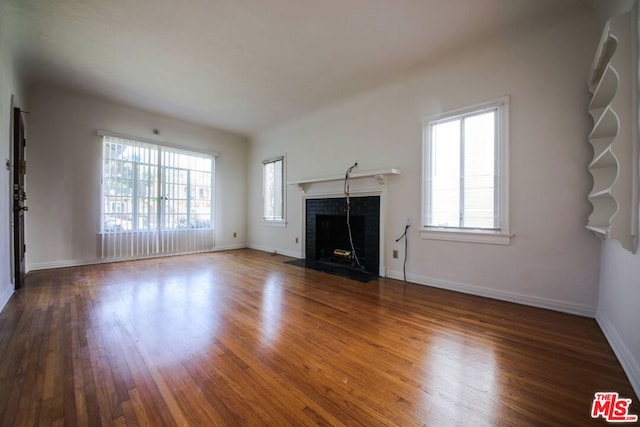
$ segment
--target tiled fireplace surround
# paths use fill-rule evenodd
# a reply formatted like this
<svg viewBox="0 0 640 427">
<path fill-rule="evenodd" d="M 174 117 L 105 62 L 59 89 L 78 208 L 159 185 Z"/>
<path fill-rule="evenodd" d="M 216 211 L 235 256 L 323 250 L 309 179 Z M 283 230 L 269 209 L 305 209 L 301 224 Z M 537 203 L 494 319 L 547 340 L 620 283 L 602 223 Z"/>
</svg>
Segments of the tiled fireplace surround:
<svg viewBox="0 0 640 427">
<path fill-rule="evenodd" d="M 350 201 L 350 213 L 353 235 L 358 257 L 361 258 L 366 271 L 377 275 L 381 274 L 380 269 L 380 196 L 351 196 Z M 305 256 L 307 260 L 319 260 L 320 255 L 317 248 L 318 227 L 318 216 L 341 216 L 345 222 L 333 232 L 346 233 L 346 197 L 328 197 L 326 198 L 307 198 L 305 208 Z M 355 226 L 362 218 L 364 222 L 364 238 L 359 240 L 355 234 L 363 228 Z M 358 240 L 362 241 L 362 248 L 358 248 Z M 351 249 L 348 246 L 340 249 Z M 348 234 L 345 238 L 348 242 Z"/>
</svg>

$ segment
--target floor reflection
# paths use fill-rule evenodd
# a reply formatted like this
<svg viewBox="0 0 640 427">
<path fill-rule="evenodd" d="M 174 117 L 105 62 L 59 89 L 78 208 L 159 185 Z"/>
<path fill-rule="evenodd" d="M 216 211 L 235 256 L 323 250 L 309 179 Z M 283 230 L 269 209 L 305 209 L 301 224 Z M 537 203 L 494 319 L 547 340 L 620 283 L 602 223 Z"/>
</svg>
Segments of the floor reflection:
<svg viewBox="0 0 640 427">
<path fill-rule="evenodd" d="M 483 343 L 465 336 L 440 334 L 434 336 L 428 351 L 425 369 L 428 369 L 426 382 L 431 385 L 429 392 L 424 394 L 424 404 L 431 409 L 430 413 L 436 420 L 444 421 L 454 419 L 459 419 L 464 414 L 473 413 L 478 415 L 477 425 L 494 425 L 496 410 L 496 399 L 499 394 L 499 385 L 495 354 L 493 348 Z"/>
<path fill-rule="evenodd" d="M 118 285 L 115 294 L 107 287 L 102 290 L 96 306 L 97 320 L 113 327 L 101 329 L 106 333 L 111 330 L 112 336 L 103 337 L 110 342 L 116 341 L 124 334 L 130 335 L 136 343 L 143 343 L 149 354 L 159 366 L 170 365 L 186 358 L 206 354 L 214 343 L 225 311 L 231 308 L 226 302 L 221 287 L 208 271 L 197 271 L 187 277 L 181 276 L 162 275 L 142 281 L 137 281 L 127 286 Z"/>
<path fill-rule="evenodd" d="M 260 328 L 261 328 L 260 343 L 265 346 L 270 346 L 274 345 L 278 338 L 281 324 L 281 310 L 282 306 L 283 290 L 280 277 L 276 274 L 271 274 L 265 282 L 262 294 L 261 321 Z"/>
</svg>

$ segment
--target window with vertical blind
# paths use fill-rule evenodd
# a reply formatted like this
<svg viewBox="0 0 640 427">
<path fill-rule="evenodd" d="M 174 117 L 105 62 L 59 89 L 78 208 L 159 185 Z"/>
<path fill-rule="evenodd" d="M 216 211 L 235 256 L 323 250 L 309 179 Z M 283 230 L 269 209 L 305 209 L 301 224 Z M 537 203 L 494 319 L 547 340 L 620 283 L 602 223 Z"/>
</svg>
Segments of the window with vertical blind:
<svg viewBox="0 0 640 427">
<path fill-rule="evenodd" d="M 284 180 L 284 155 L 276 158 L 263 161 L 263 221 L 273 223 L 285 223 L 285 203 Z"/>
<path fill-rule="evenodd" d="M 131 140 L 107 135 L 103 135 L 102 207 L 101 220 L 101 234 L 108 237 L 103 238 L 103 257 L 132 257 L 157 253 L 183 253 L 211 249 L 213 245 L 213 209 L 214 155 L 207 154 Z"/>
<path fill-rule="evenodd" d="M 508 244 L 510 240 L 508 208 L 508 131 L 508 96 L 498 100 L 443 114 L 425 120 L 423 131 L 423 168 L 424 174 L 422 230 L 422 238 L 468 241 L 483 243 Z"/>
</svg>

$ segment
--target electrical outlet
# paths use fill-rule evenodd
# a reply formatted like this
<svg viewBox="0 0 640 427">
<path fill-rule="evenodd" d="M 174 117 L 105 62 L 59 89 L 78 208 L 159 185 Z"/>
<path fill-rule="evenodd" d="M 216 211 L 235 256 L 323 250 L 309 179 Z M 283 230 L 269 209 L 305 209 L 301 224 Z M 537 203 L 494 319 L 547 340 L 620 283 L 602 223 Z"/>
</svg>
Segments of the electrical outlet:
<svg viewBox="0 0 640 427">
<path fill-rule="evenodd" d="M 410 226 L 411 221 L 410 218 L 406 218 L 406 225 L 409 226 Z"/>
<path fill-rule="evenodd" d="M 237 233 L 235 231 L 233 234 L 234 239 L 235 238 L 237 237 Z"/>
<path fill-rule="evenodd" d="M 393 250 L 392 255 L 394 259 L 397 259 L 398 257 L 398 250 Z"/>
</svg>

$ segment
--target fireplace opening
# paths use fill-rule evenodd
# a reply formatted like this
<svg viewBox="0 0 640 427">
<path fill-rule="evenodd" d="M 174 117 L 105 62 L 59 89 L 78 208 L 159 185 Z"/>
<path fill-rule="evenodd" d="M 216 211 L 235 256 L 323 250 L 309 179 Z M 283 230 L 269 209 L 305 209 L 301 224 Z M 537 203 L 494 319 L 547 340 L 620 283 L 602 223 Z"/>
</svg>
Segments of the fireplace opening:
<svg viewBox="0 0 640 427">
<path fill-rule="evenodd" d="M 379 276 L 380 244 L 380 196 L 352 196 L 350 200 L 350 223 L 352 231 L 353 245 L 362 268 L 351 257 L 352 250 L 346 220 L 346 211 L 347 207 L 345 198 L 306 199 L 305 227 L 305 238 L 306 260 L 310 263 L 328 264 L 332 267 L 336 265 L 359 272 L 363 271 L 374 277 Z"/>
<path fill-rule="evenodd" d="M 366 262 L 364 248 L 365 226 L 365 217 L 362 215 L 350 215 L 350 221 L 353 243 L 353 249 L 349 238 L 349 234 L 346 215 L 316 215 L 316 250 L 315 254 L 316 260 L 350 266 L 355 268 L 358 267 L 358 260 L 363 267 Z M 355 257 L 352 250 L 355 249 Z"/>
</svg>

